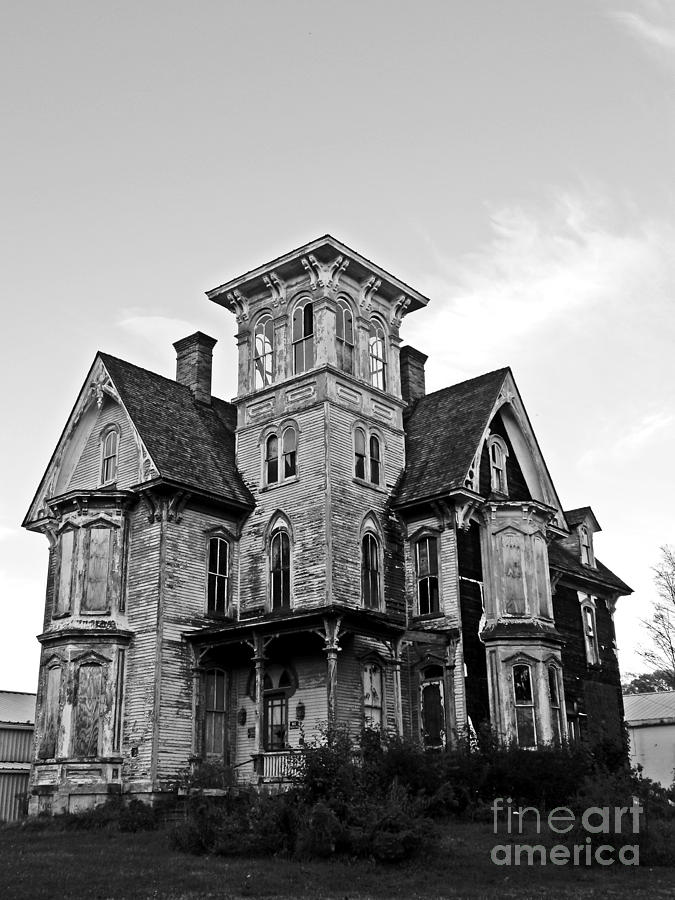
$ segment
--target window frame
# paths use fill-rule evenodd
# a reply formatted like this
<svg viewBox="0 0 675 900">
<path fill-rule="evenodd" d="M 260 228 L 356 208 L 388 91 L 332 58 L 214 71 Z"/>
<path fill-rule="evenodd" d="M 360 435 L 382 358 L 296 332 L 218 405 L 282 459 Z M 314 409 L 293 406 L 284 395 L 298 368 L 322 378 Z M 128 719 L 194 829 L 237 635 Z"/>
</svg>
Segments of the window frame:
<svg viewBox="0 0 675 900">
<path fill-rule="evenodd" d="M 86 657 L 77 662 L 75 682 L 75 694 L 73 702 L 72 727 L 71 745 L 72 749 L 71 755 L 76 758 L 89 759 L 97 759 L 103 755 L 102 738 L 103 738 L 102 725 L 106 684 L 106 672 L 107 666 L 98 658 Z M 96 737 L 96 753 L 80 753 L 81 746 L 79 742 L 81 737 L 78 733 L 78 725 L 81 712 L 81 706 L 80 702 L 81 692 L 82 673 L 83 669 L 97 669 L 99 674 L 99 689 L 97 699 L 97 715 L 93 717 L 97 720 Z"/>
<path fill-rule="evenodd" d="M 304 297 L 295 304 L 291 318 L 291 337 L 293 368 L 293 375 L 304 374 L 315 367 L 315 326 L 314 303 L 312 298 Z M 306 311 L 309 306 L 311 310 L 311 331 L 307 332 L 307 316 Z M 296 315 L 302 310 L 301 319 L 296 319 Z M 300 323 L 300 329 L 296 330 L 296 321 Z M 299 367 L 298 362 L 301 356 L 301 364 Z"/>
<path fill-rule="evenodd" d="M 581 524 L 579 528 L 580 559 L 583 564 L 591 567 L 595 566 L 594 556 L 592 543 L 591 532 L 585 524 Z"/>
<path fill-rule="evenodd" d="M 78 553 L 80 541 L 77 534 L 82 530 L 68 521 L 58 534 L 58 573 L 54 581 L 54 590 L 52 608 L 52 619 L 62 618 L 73 615 L 73 584 L 77 567 Z M 70 571 L 68 576 L 67 593 L 67 601 L 65 605 L 61 606 L 61 599 L 64 588 L 62 575 L 64 562 L 63 551 L 63 538 L 66 533 L 72 533 L 72 546 L 70 552 Z"/>
<path fill-rule="evenodd" d="M 368 335 L 368 380 L 371 387 L 385 392 L 387 388 L 387 331 L 381 319 L 375 316 L 370 319 Z M 376 352 L 379 345 L 381 353 Z"/>
<path fill-rule="evenodd" d="M 288 421 L 263 433 L 261 444 L 262 468 L 262 488 L 273 488 L 285 483 L 290 483 L 298 479 L 298 457 L 299 429 L 295 421 Z M 270 451 L 270 446 L 274 446 L 274 452 Z"/>
<path fill-rule="evenodd" d="M 217 758 L 224 759 L 227 752 L 226 732 L 227 728 L 228 695 L 228 672 L 221 667 L 214 666 L 206 669 L 204 673 L 204 705 L 203 728 L 203 755 L 207 758 Z M 209 706 L 209 676 L 214 676 L 213 706 Z M 218 698 L 218 676 L 222 677 L 222 708 L 217 706 Z M 222 743 L 222 751 L 215 750 L 216 742 L 216 728 L 220 728 L 220 735 Z M 212 738 L 212 746 L 208 746 Z"/>
<path fill-rule="evenodd" d="M 587 665 L 601 667 L 601 662 L 600 651 L 597 628 L 597 615 L 596 598 L 590 595 L 579 592 L 580 607 L 582 622 L 582 627 Z"/>
<path fill-rule="evenodd" d="M 293 607 L 292 598 L 293 585 L 292 576 L 292 544 L 290 530 L 283 520 L 275 523 L 270 533 L 268 551 L 268 608 L 270 612 L 289 610 Z M 278 568 L 274 568 L 274 546 L 277 539 L 280 543 L 279 556 L 280 564 Z M 278 578 L 280 582 L 281 603 L 275 603 L 276 584 Z M 284 548 L 284 538 L 286 545 L 288 561 L 287 566 L 283 566 Z M 280 573 L 280 577 L 274 573 Z"/>
<path fill-rule="evenodd" d="M 488 460 L 490 475 L 490 480 L 491 492 L 501 494 L 508 497 L 507 460 L 509 456 L 508 448 L 503 438 L 497 434 L 491 434 L 487 441 Z M 498 459 L 494 458 L 498 453 Z"/>
<path fill-rule="evenodd" d="M 113 585 L 113 569 L 115 557 L 115 538 L 119 533 L 119 526 L 104 519 L 97 519 L 82 525 L 84 536 L 84 558 L 83 575 L 79 614 L 85 616 L 100 616 L 109 615 L 112 610 L 112 602 L 111 589 Z M 103 604 L 97 608 L 89 608 L 90 592 L 92 588 L 90 574 L 92 559 L 91 546 L 93 533 L 103 531 L 107 532 L 107 541 L 105 583 L 103 591 Z M 122 588 L 120 571 L 119 575 L 120 593 Z"/>
<path fill-rule="evenodd" d="M 562 673 L 560 667 L 554 663 L 550 662 L 546 664 L 548 693 L 554 744 L 561 745 L 565 739 L 564 724 L 564 707 L 562 701 Z M 551 690 L 552 682 L 555 686 L 556 695 L 554 698 Z"/>
<path fill-rule="evenodd" d="M 385 703 L 386 687 L 385 669 L 380 658 L 364 660 L 361 666 L 361 684 L 362 718 L 363 728 L 383 730 L 386 723 L 386 707 Z M 375 670 L 379 676 L 379 704 L 372 701 L 373 694 L 372 687 L 372 675 Z M 366 691 L 366 675 L 369 671 L 370 675 L 370 693 Z M 368 710 L 379 712 L 379 722 L 372 714 L 368 717 Z"/>
<path fill-rule="evenodd" d="M 264 311 L 257 319 L 253 331 L 253 390 L 261 390 L 273 384 L 275 380 L 274 361 L 275 349 L 274 320 L 272 314 Z M 259 338 L 262 338 L 263 352 L 259 352 Z M 272 333 L 268 335 L 268 326 Z M 262 330 L 259 329 L 262 324 Z"/>
<path fill-rule="evenodd" d="M 365 609 L 380 611 L 384 608 L 383 587 L 383 566 L 382 543 L 378 533 L 373 528 L 368 528 L 361 534 L 360 545 L 361 552 L 360 563 L 361 589 L 361 606 Z M 367 562 L 374 560 L 377 564 L 375 568 L 367 567 Z M 373 585 L 375 587 L 376 603 L 372 602 Z M 374 552 L 370 549 L 366 552 L 366 543 L 370 548 L 374 547 Z"/>
<path fill-rule="evenodd" d="M 114 424 L 104 428 L 100 435 L 100 453 L 99 476 L 99 486 L 104 487 L 110 485 L 115 484 L 118 479 L 120 431 L 118 426 Z M 106 448 L 107 444 L 110 439 L 114 439 L 114 452 L 107 452 Z M 112 473 L 107 473 L 107 464 L 112 459 Z"/>
<path fill-rule="evenodd" d="M 431 532 L 426 532 L 416 536 L 413 542 L 413 550 L 415 573 L 415 593 L 416 615 L 421 617 L 442 615 L 441 602 L 440 544 L 439 535 Z M 428 574 L 420 575 L 420 545 L 424 542 L 428 543 L 431 541 L 435 542 L 435 553 L 433 554 L 436 570 L 431 572 L 431 566 Z M 420 590 L 422 582 L 426 581 L 430 582 L 434 577 L 436 582 L 436 609 L 431 609 L 432 605 L 429 601 L 429 610 L 422 613 Z M 433 555 L 427 546 L 427 557 L 430 563 Z"/>
<path fill-rule="evenodd" d="M 205 551 L 206 555 L 205 571 L 206 575 L 205 598 L 205 611 L 207 615 L 218 617 L 227 617 L 230 605 L 230 575 L 232 559 L 232 543 L 230 537 L 222 532 L 212 532 L 207 535 Z M 225 546 L 226 558 L 225 572 L 211 571 L 211 547 L 214 542 L 218 542 L 217 562 L 218 566 L 221 558 L 221 544 Z M 224 579 L 224 601 L 222 610 L 218 610 L 218 579 Z M 211 601 L 212 597 L 211 583 L 214 576 L 213 605 Z"/>
<path fill-rule="evenodd" d="M 355 481 L 373 488 L 382 490 L 383 486 L 385 459 L 385 442 L 379 430 L 367 426 L 359 421 L 352 426 L 353 468 L 353 477 Z"/>
<path fill-rule="evenodd" d="M 532 663 L 527 661 L 520 660 L 512 662 L 511 669 L 513 692 L 515 730 L 518 746 L 524 749 L 533 749 L 538 746 L 537 721 L 535 702 L 535 698 L 534 681 L 532 675 Z M 521 725 L 518 714 L 518 710 L 527 710 L 531 713 L 532 743 L 524 743 L 521 739 Z M 523 700 L 518 698 L 518 691 L 516 673 L 516 669 L 526 669 L 528 673 L 529 691 L 529 700 Z"/>
<path fill-rule="evenodd" d="M 350 304 L 344 297 L 339 297 L 336 304 L 336 355 L 338 368 L 347 374 L 354 375 L 354 313 Z M 347 335 L 351 330 L 351 339 Z M 346 327 L 349 321 L 349 329 Z"/>
</svg>

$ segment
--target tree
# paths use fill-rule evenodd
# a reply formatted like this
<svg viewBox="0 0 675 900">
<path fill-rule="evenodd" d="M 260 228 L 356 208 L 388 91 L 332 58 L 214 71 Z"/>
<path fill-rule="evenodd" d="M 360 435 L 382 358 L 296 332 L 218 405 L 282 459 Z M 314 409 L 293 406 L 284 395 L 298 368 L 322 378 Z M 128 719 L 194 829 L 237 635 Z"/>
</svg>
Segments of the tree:
<svg viewBox="0 0 675 900">
<path fill-rule="evenodd" d="M 671 685 L 671 689 L 675 688 L 675 548 L 666 545 L 661 548 L 661 560 L 654 568 L 654 582 L 659 599 L 653 605 L 653 618 L 641 621 L 651 640 L 651 646 L 639 648 L 638 653 L 652 669 L 663 674 Z"/>
<path fill-rule="evenodd" d="M 672 672 L 661 669 L 654 670 L 656 671 L 638 674 L 634 673 L 627 673 L 626 679 L 622 683 L 622 690 L 624 694 L 637 694 L 661 691 L 659 692 L 675 690 L 675 677 Z"/>
</svg>

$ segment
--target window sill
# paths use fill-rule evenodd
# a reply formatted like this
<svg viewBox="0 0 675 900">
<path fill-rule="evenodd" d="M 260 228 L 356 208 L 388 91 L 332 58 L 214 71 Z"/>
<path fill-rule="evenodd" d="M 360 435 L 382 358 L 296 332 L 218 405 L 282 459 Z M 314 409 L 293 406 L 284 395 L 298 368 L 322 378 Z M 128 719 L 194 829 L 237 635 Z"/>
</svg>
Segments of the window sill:
<svg viewBox="0 0 675 900">
<path fill-rule="evenodd" d="M 108 609 L 99 611 L 94 611 L 84 610 L 80 609 L 79 616 L 85 618 L 92 617 L 97 618 L 111 615 L 111 611 L 109 607 Z"/>
<path fill-rule="evenodd" d="M 72 617 L 72 613 L 71 610 L 66 612 L 58 613 L 52 613 L 52 620 L 60 620 Z"/>
<path fill-rule="evenodd" d="M 299 481 L 299 477 L 297 475 L 269 484 L 265 484 L 260 487 L 260 493 L 265 492 L 277 489 L 284 486 L 296 483 Z"/>
<path fill-rule="evenodd" d="M 359 478 L 355 476 L 352 478 L 352 482 L 362 487 L 367 487 L 377 492 L 385 494 L 386 490 L 382 485 L 378 483 L 374 483 L 365 479 Z"/>
<path fill-rule="evenodd" d="M 441 619 L 445 618 L 445 614 L 439 611 L 439 612 L 415 615 L 412 617 L 415 621 L 420 622 Z"/>
</svg>

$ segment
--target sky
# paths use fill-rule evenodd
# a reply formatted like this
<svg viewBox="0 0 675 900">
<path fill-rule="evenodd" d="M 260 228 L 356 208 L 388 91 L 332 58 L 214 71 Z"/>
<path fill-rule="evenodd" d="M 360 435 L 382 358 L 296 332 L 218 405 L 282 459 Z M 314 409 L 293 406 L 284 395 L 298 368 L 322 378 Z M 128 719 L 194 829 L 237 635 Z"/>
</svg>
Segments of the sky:
<svg viewBox="0 0 675 900">
<path fill-rule="evenodd" d="M 403 320 L 402 338 L 428 354 L 428 391 L 510 364 L 564 508 L 591 505 L 603 529 L 595 538 L 596 555 L 635 589 L 618 607 L 616 623 L 623 672 L 645 670 L 635 650 L 646 638 L 640 627 L 655 598 L 652 570 L 663 544 L 674 544 L 675 332 L 675 4 L 668 0 L 483 0 L 216 2 L 6 2 L 0 5 L 0 91 L 4 134 L 0 147 L 2 346 L 0 357 L 0 690 L 35 691 L 46 578 L 47 540 L 19 527 L 98 348 L 173 378 L 176 369 L 172 342 L 198 329 L 215 336 L 214 393 L 229 400 L 236 394 L 234 317 L 208 301 L 203 292 L 325 233 L 331 234 L 432 298 L 429 307 Z"/>
</svg>

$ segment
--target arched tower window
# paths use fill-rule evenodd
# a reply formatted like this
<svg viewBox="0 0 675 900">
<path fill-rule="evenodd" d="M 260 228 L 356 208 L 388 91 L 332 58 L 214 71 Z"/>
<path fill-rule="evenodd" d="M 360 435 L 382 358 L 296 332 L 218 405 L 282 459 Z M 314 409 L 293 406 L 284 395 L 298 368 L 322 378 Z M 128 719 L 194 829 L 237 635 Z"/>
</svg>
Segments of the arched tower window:
<svg viewBox="0 0 675 900">
<path fill-rule="evenodd" d="M 254 335 L 254 389 L 259 389 L 273 383 L 274 330 L 273 321 L 271 314 L 264 314 L 256 323 Z"/>
<path fill-rule="evenodd" d="M 290 540 L 287 531 L 280 526 L 272 535 L 270 546 L 270 605 L 272 610 L 290 606 Z"/>
<path fill-rule="evenodd" d="M 372 484 L 380 484 L 381 455 L 380 454 L 380 443 L 379 438 L 375 435 L 371 435 L 369 443 L 370 457 L 370 480 Z"/>
<path fill-rule="evenodd" d="M 362 587 L 362 602 L 365 607 L 373 609 L 381 609 L 381 582 L 380 549 L 378 538 L 371 532 L 367 532 L 362 539 L 361 575 Z"/>
<path fill-rule="evenodd" d="M 354 432 L 355 476 L 357 478 L 365 479 L 366 475 L 366 438 L 364 430 L 360 428 L 356 428 Z"/>
<path fill-rule="evenodd" d="M 278 462 L 279 442 L 276 434 L 272 434 L 267 438 L 265 446 L 265 479 L 267 484 L 277 483 L 279 479 L 279 466 Z"/>
<path fill-rule="evenodd" d="M 353 374 L 354 339 L 353 330 L 353 313 L 348 303 L 344 299 L 339 299 L 337 304 L 336 317 L 336 338 L 337 360 L 338 367 L 343 371 L 349 374 Z"/>
<path fill-rule="evenodd" d="M 282 440 L 283 466 L 283 479 L 292 477 L 296 475 L 296 462 L 297 440 L 296 430 L 293 426 L 289 426 L 283 431 Z"/>
<path fill-rule="evenodd" d="M 313 304 L 308 300 L 303 304 L 299 304 L 294 310 L 292 322 L 292 332 L 294 371 L 297 374 L 307 371 L 314 366 L 314 327 Z"/>
<path fill-rule="evenodd" d="M 382 390 L 386 389 L 386 349 L 385 333 L 383 325 L 377 319 L 373 319 L 370 324 L 368 344 L 369 352 L 369 373 L 371 385 Z"/>
<path fill-rule="evenodd" d="M 100 480 L 102 485 L 110 484 L 115 481 L 117 476 L 118 448 L 119 436 L 117 430 L 113 428 L 102 435 L 101 442 L 101 467 Z"/>
</svg>

